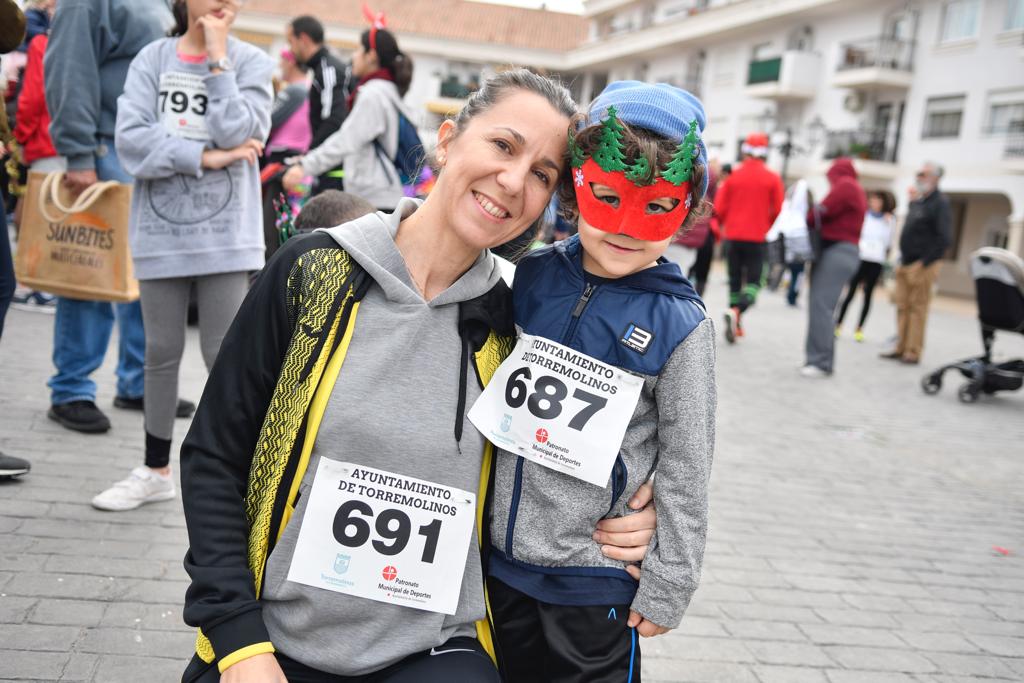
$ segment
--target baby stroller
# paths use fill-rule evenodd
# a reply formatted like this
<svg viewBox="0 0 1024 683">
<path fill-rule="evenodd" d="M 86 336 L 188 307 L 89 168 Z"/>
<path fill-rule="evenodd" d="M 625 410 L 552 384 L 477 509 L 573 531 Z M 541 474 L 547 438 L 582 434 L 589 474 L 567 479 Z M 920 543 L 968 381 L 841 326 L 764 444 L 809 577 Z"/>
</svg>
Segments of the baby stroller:
<svg viewBox="0 0 1024 683">
<path fill-rule="evenodd" d="M 936 394 L 941 388 L 943 374 L 948 370 L 956 369 L 969 380 L 958 389 L 959 400 L 966 403 L 974 403 L 980 394 L 993 394 L 999 391 L 1012 391 L 1020 389 L 1024 383 L 1024 359 L 1016 359 L 998 363 L 992 363 L 992 348 L 996 331 L 1000 330 L 1024 334 L 1024 260 L 1007 250 L 993 247 L 984 247 L 972 254 L 970 269 L 975 282 L 978 311 L 984 349 L 984 355 L 955 362 L 939 368 L 922 379 L 921 386 L 926 394 Z"/>
</svg>

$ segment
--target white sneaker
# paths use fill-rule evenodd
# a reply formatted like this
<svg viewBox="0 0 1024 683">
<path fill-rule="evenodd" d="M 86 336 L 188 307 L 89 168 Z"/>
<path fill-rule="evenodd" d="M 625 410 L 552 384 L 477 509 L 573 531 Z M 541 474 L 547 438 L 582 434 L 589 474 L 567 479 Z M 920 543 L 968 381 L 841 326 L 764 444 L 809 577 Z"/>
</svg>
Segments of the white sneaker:
<svg viewBox="0 0 1024 683">
<path fill-rule="evenodd" d="M 168 500 L 175 498 L 175 487 L 170 477 L 164 477 L 154 472 L 149 467 L 136 467 L 128 478 L 118 482 L 92 499 L 92 504 L 96 509 L 111 511 L 124 511 L 134 509 L 146 503 Z"/>
<path fill-rule="evenodd" d="M 830 373 L 816 366 L 810 365 L 805 365 L 800 370 L 801 376 L 809 378 L 825 378 L 830 376 Z"/>
</svg>

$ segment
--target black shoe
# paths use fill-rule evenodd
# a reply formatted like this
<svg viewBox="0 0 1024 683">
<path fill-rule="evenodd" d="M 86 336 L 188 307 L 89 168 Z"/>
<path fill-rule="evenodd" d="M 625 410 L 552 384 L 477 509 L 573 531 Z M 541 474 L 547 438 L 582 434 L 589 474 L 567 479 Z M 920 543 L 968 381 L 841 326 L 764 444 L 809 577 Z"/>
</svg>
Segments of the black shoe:
<svg viewBox="0 0 1024 683">
<path fill-rule="evenodd" d="M 85 433 L 103 433 L 108 431 L 111 426 L 109 419 L 96 405 L 93 401 L 86 401 L 82 400 L 59 405 L 52 405 L 48 412 L 48 417 L 68 429 Z"/>
<path fill-rule="evenodd" d="M 8 478 L 25 474 L 30 471 L 30 463 L 22 459 L 0 453 L 0 479 Z"/>
<path fill-rule="evenodd" d="M 134 398 L 117 396 L 114 400 L 113 405 L 118 408 L 128 410 L 144 411 L 144 397 L 138 397 Z M 195 411 L 196 407 L 193 403 L 184 399 L 179 399 L 176 408 L 176 418 L 188 418 L 192 416 Z"/>
</svg>

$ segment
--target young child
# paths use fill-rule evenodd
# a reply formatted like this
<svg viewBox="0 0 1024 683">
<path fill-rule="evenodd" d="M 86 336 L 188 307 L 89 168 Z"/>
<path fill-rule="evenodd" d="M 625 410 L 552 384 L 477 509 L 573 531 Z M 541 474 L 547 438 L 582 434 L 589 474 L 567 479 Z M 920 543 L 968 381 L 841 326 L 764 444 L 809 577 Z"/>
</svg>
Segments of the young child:
<svg viewBox="0 0 1024 683">
<path fill-rule="evenodd" d="M 594 102 L 584 127 L 569 138 L 573 187 L 561 195 L 563 207 L 579 211 L 579 235 L 528 255 L 517 267 L 512 295 L 519 342 L 469 416 L 499 448 L 493 497 L 488 589 L 505 681 L 640 681 L 638 635 L 652 636 L 677 627 L 698 583 L 705 544 L 708 482 L 713 451 L 715 400 L 713 328 L 702 301 L 679 268 L 662 257 L 675 235 L 701 217 L 707 182 L 707 152 L 699 137 L 706 123 L 702 104 L 689 93 L 669 85 L 626 81 L 610 84 Z M 658 531 L 635 581 L 624 563 L 605 558 L 592 538 L 593 525 L 602 518 L 628 515 L 627 500 L 643 482 L 655 475 Z"/>
</svg>

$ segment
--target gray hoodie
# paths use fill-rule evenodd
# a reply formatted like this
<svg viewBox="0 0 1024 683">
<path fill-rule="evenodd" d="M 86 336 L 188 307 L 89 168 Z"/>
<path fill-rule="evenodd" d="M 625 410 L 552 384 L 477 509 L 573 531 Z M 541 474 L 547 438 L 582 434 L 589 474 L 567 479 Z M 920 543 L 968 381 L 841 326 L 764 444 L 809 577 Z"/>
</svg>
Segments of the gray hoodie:
<svg viewBox="0 0 1024 683">
<path fill-rule="evenodd" d="M 45 56 L 45 88 L 47 104 L 52 121 L 50 132 L 57 153 L 68 158 L 69 169 L 90 169 L 95 167 L 94 156 L 100 137 L 113 138 L 118 98 L 122 93 L 129 64 L 143 47 L 164 35 L 174 22 L 166 0 L 59 0 Z"/>
<path fill-rule="evenodd" d="M 304 170 L 315 177 L 343 164 L 345 175 L 345 190 L 361 197 L 380 209 L 392 209 L 404 195 L 402 185 L 396 170 L 390 160 L 397 156 L 400 109 L 411 120 L 410 112 L 402 100 L 394 83 L 383 79 L 373 79 L 360 86 L 352 109 L 339 130 L 326 139 L 320 146 L 306 154 L 301 161 Z M 388 159 L 379 158 L 374 142 L 380 144 Z"/>
<path fill-rule="evenodd" d="M 460 279 L 430 302 L 423 302 L 393 241 L 400 220 L 417 209 L 418 200 L 404 199 L 393 214 L 375 213 L 327 231 L 367 272 L 373 281 L 358 310 L 354 333 L 317 435 L 295 513 L 268 559 L 261 612 L 276 650 L 317 670 L 348 676 L 362 675 L 385 667 L 413 653 L 429 650 L 455 636 L 475 636 L 475 622 L 485 614 L 480 553 L 472 540 L 465 558 L 447 558 L 448 563 L 466 563 L 457 611 L 450 616 L 360 598 L 286 581 L 320 457 L 346 461 L 469 491 L 478 490 L 483 439 L 477 430 L 466 429 L 458 445 L 452 431 L 457 412 L 461 343 L 458 331 L 458 303 L 486 294 L 501 278 L 497 259 L 486 251 Z M 467 373 L 467 406 L 481 394 L 474 372 Z"/>
<path fill-rule="evenodd" d="M 230 37 L 227 54 L 234 68 L 212 75 L 207 64 L 183 62 L 177 55 L 177 38 L 164 38 L 145 47 L 133 61 L 118 106 L 116 144 L 123 168 L 136 178 L 132 201 L 130 239 L 136 277 L 143 280 L 256 270 L 263 266 L 265 249 L 262 224 L 262 205 L 258 166 L 240 160 L 223 169 L 201 168 L 202 151 L 213 148 L 230 149 L 250 138 L 265 140 L 269 131 L 272 101 L 271 78 L 274 62 L 258 48 Z"/>
</svg>

